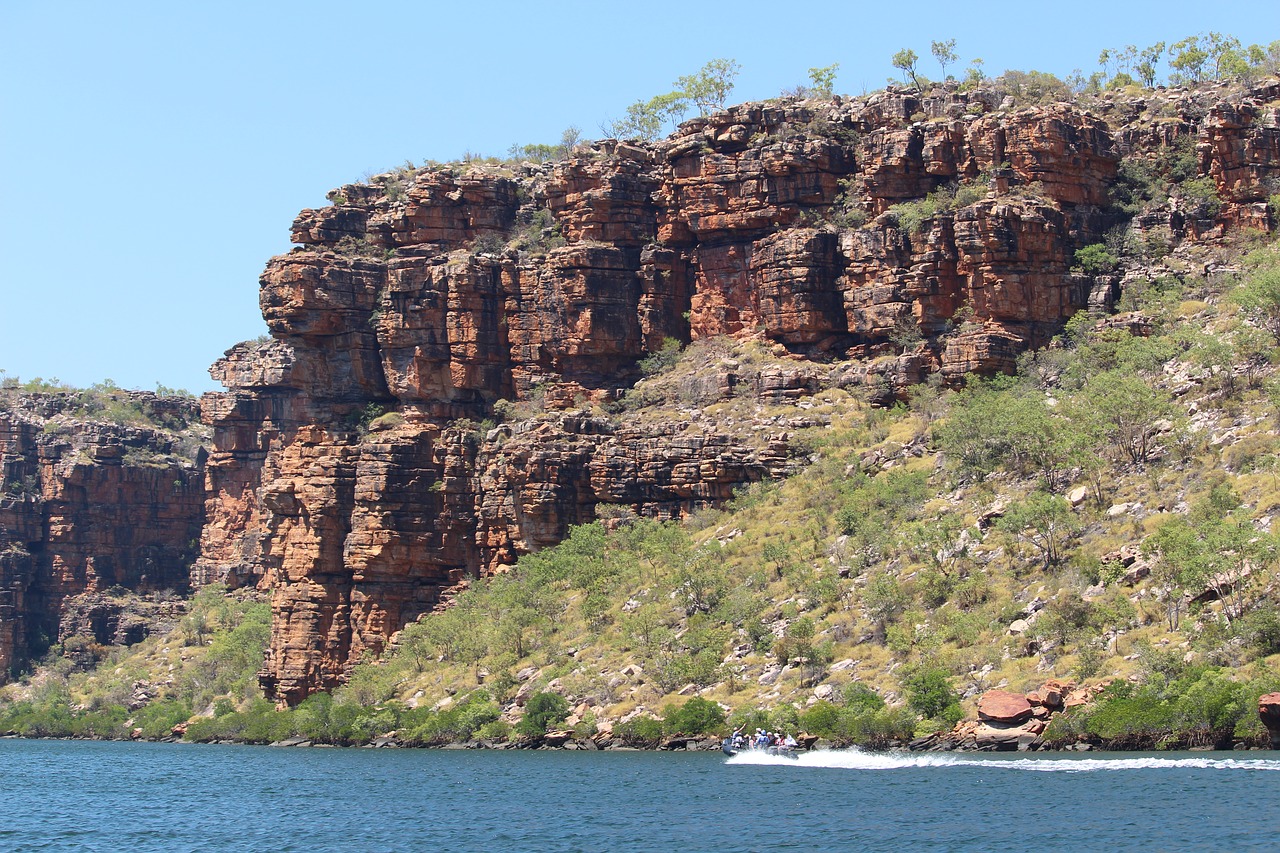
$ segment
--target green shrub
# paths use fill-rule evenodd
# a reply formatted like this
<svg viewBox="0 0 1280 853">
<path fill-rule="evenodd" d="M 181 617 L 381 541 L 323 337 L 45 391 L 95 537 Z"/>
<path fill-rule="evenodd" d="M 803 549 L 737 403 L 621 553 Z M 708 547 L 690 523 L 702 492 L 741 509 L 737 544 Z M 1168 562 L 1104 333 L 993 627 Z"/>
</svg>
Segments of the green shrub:
<svg viewBox="0 0 1280 853">
<path fill-rule="evenodd" d="M 1075 266 L 1085 273 L 1092 275 L 1107 273 L 1115 269 L 1119 261 L 1117 257 L 1107 250 L 1105 244 L 1100 243 L 1090 245 L 1076 251 L 1074 256 Z"/>
<path fill-rule="evenodd" d="M 930 222 L 939 214 L 954 209 L 955 193 L 944 190 L 929 193 L 924 199 L 899 203 L 891 206 L 888 211 L 899 227 L 911 234 L 918 234 L 922 232 L 925 225 Z"/>
<path fill-rule="evenodd" d="M 528 737 L 539 737 L 548 731 L 549 726 L 564 721 L 568 715 L 568 703 L 562 696 L 548 692 L 538 692 L 529 697 L 526 703 L 524 716 L 514 729 L 518 734 Z"/>
<path fill-rule="evenodd" d="M 1071 91 L 1068 85 L 1053 74 L 1034 70 L 1026 72 L 1018 70 L 1008 70 L 990 83 L 1000 96 L 1012 96 L 1019 105 L 1050 103 L 1071 99 Z"/>
<path fill-rule="evenodd" d="M 485 740 L 506 741 L 510 739 L 513 731 L 512 726 L 501 719 L 488 722 L 482 725 L 476 730 L 475 735 L 476 739 Z"/>
<path fill-rule="evenodd" d="M 926 718 L 945 719 L 954 716 L 957 721 L 960 713 L 959 698 L 951 686 L 949 674 L 939 667 L 920 666 L 910 673 L 903 681 L 909 707 Z"/>
<path fill-rule="evenodd" d="M 369 432 L 390 429 L 405 423 L 405 419 L 404 415 L 398 412 L 387 412 L 369 421 L 367 428 Z"/>
<path fill-rule="evenodd" d="M 264 744 L 287 738 L 293 734 L 292 717 L 291 712 L 279 712 L 267 699 L 259 698 L 248 703 L 244 709 L 213 718 L 200 718 L 191 722 L 184 736 L 188 741 L 205 742 L 219 740 L 229 740 L 247 743 Z"/>
<path fill-rule="evenodd" d="M 651 376 L 664 371 L 674 366 L 680 359 L 683 345 L 677 338 L 664 338 L 661 346 L 658 351 L 654 352 L 642 359 L 639 366 L 642 374 L 646 376 Z"/>
<path fill-rule="evenodd" d="M 802 730 L 810 734 L 835 740 L 840 732 L 840 723 L 841 713 L 840 709 L 829 701 L 820 700 L 801 713 L 799 719 L 799 724 Z"/>
<path fill-rule="evenodd" d="M 512 235 L 518 249 L 535 254 L 545 254 L 551 250 L 565 245 L 565 240 L 560 223 L 556 220 L 553 213 L 549 209 L 541 208 L 527 214 L 527 221 L 517 222 L 515 230 Z"/>
<path fill-rule="evenodd" d="M 173 727 L 189 719 L 192 713 L 190 706 L 178 698 L 168 700 L 154 701 L 140 709 L 133 715 L 134 726 L 142 730 L 142 736 L 148 738 L 161 738 L 169 736 Z"/>
<path fill-rule="evenodd" d="M 1258 743 L 1266 736 L 1257 722 L 1257 697 L 1275 689 L 1280 682 L 1276 675 L 1248 682 L 1235 681 L 1229 671 L 1212 667 L 1191 668 L 1172 680 L 1155 678 L 1139 684 L 1118 680 L 1098 695 L 1095 704 L 1072 710 L 1055 718 L 1044 735 L 1049 743 L 1059 745 L 1084 739 L 1111 749 L 1176 749 L 1201 746 L 1228 748 L 1236 738 Z"/>
<path fill-rule="evenodd" d="M 827 739 L 839 745 L 856 745 L 882 749 L 893 742 L 905 741 L 913 736 L 917 723 L 917 717 L 905 708 L 886 709 L 882 699 L 868 688 L 855 682 L 849 686 L 860 688 L 852 692 L 854 701 L 841 706 L 825 701 L 819 701 L 804 711 L 799 718 L 799 725 L 806 733 Z"/>
<path fill-rule="evenodd" d="M 663 721 L 656 718 L 640 716 L 614 726 L 614 734 L 625 743 L 636 746 L 654 746 L 662 740 L 664 728 Z"/>
<path fill-rule="evenodd" d="M 716 703 L 697 696 L 688 699 L 683 705 L 669 710 L 662 720 L 664 733 L 692 735 L 716 732 L 722 729 L 725 721 L 724 710 Z"/>
<path fill-rule="evenodd" d="M 1212 178 L 1205 176 L 1186 180 L 1181 183 L 1181 190 L 1183 195 L 1191 204 L 1195 213 L 1205 218 L 1215 218 L 1221 210 L 1222 202 L 1216 184 Z"/>
</svg>

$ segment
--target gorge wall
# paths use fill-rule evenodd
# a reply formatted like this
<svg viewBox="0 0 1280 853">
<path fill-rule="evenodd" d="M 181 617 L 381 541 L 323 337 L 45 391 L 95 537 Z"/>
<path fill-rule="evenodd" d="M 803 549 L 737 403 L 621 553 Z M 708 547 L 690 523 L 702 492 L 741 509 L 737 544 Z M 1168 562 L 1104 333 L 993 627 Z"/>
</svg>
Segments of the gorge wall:
<svg viewBox="0 0 1280 853">
<path fill-rule="evenodd" d="M 136 392 L 113 392 L 105 397 L 82 392 L 20 394 L 6 390 L 0 398 L 0 597 L 0 681 L 52 643 L 107 646 L 137 642 L 151 632 L 155 618 L 172 611 L 170 602 L 189 588 L 189 568 L 196 555 L 204 513 L 202 437 L 188 430 L 199 416 L 194 400 Z M 127 422 L 111 423 L 107 415 Z"/>
<path fill-rule="evenodd" d="M 332 191 L 330 208 L 302 211 L 292 226 L 293 251 L 270 260 L 259 286 L 270 337 L 234 346 L 210 371 L 228 390 L 203 397 L 200 416 L 212 430 L 210 454 L 178 453 L 172 433 L 62 418 L 52 397 L 0 411 L 0 444 L 7 490 L 0 509 L 0 664 L 17 666 L 44 641 L 89 633 L 103 643 L 127 640 L 130 631 L 99 597 L 114 586 L 144 597 L 186 585 L 191 542 L 200 539 L 190 581 L 270 591 L 274 625 L 261 683 L 271 697 L 290 703 L 339 683 L 364 654 L 379 652 L 404 625 L 446 600 L 449 590 L 559 541 L 572 525 L 621 514 L 672 519 L 725 501 L 743 484 L 787 475 L 807 459 L 789 440 L 787 416 L 723 423 L 697 416 L 699 404 L 735 396 L 768 406 L 840 384 L 887 404 L 933 374 L 954 385 L 968 374 L 1010 371 L 1022 351 L 1047 343 L 1075 311 L 1111 309 L 1124 284 L 1125 269 L 1086 273 L 1073 267 L 1076 250 L 1109 240 L 1175 248 L 1216 239 L 1232 228 L 1275 228 L 1267 198 L 1280 190 L 1280 84 L 1103 95 L 1088 105 L 1019 104 L 1000 90 L 883 91 L 860 99 L 782 100 L 733 107 L 689 122 L 657 144 L 608 140 L 580 146 L 556 163 L 478 163 L 401 170 Z M 727 359 L 707 367 L 683 406 L 647 405 L 636 384 L 664 343 L 721 338 L 753 339 L 773 353 L 775 363 L 757 370 Z M 1176 155 L 1200 188 L 1144 195 L 1134 176 L 1165 171 Z"/>
<path fill-rule="evenodd" d="M 771 343 L 796 364 L 746 393 L 811 393 L 812 366 L 844 365 L 871 397 L 887 402 L 934 372 L 953 382 L 968 373 L 1010 371 L 1019 352 L 1045 343 L 1077 309 L 1111 307 L 1120 278 L 1072 272 L 1073 254 L 1128 220 L 1111 199 L 1122 156 L 1151 158 L 1192 139 L 1198 173 L 1212 178 L 1222 203 L 1210 210 L 1177 196 L 1151 206 L 1133 229 L 1168 240 L 1209 239 L 1231 225 L 1271 226 L 1265 199 L 1279 160 L 1274 85 L 1217 105 L 1214 93 L 1168 93 L 1152 103 L 1116 100 L 1111 120 L 1064 104 L 1014 109 L 996 94 L 949 91 L 928 97 L 892 90 L 863 99 L 746 104 L 688 122 L 656 145 L 603 140 L 552 164 L 454 166 L 392 173 L 333 191 L 329 208 L 302 211 L 292 227 L 296 249 L 269 262 L 259 292 L 272 341 L 235 347 L 212 370 L 229 391 L 205 396 L 202 411 L 215 436 L 208 468 L 208 519 L 194 579 L 270 588 L 275 622 L 263 682 L 269 694 L 288 703 L 340 682 L 348 668 L 466 578 L 497 571 L 612 508 L 644 516 L 673 517 L 725 500 L 742 483 L 783 475 L 794 464 L 784 431 L 762 443 L 739 431 L 619 413 L 617 404 L 639 376 L 638 361 L 670 340 L 747 335 Z M 949 186 L 940 203 L 917 207 L 912 229 L 901 206 Z"/>
</svg>

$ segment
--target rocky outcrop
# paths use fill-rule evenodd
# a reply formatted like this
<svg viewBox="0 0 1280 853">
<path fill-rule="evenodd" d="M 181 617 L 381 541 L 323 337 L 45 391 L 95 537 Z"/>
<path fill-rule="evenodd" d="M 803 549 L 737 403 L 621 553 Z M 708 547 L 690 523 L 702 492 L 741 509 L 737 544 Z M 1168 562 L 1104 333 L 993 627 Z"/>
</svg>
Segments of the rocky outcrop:
<svg viewBox="0 0 1280 853">
<path fill-rule="evenodd" d="M 1026 694 L 997 689 L 987 691 L 979 697 L 977 705 L 977 720 L 962 721 L 949 733 L 928 744 L 927 748 L 993 750 L 998 751 L 1039 749 L 1043 744 L 1043 736 L 1053 715 L 1065 709 L 1065 696 L 1075 689 L 1074 684 L 1051 680 Z M 1086 689 L 1081 695 L 1089 698 L 1094 694 Z"/>
<path fill-rule="evenodd" d="M 189 427 L 197 415 L 193 401 L 137 392 L 112 391 L 23 395 L 8 389 L 0 399 L 0 463 L 3 469 L 3 490 L 0 494 L 0 678 L 4 678 L 50 644 L 76 635 L 100 644 L 137 641 L 151 629 L 147 618 L 131 616 L 124 591 L 158 600 L 186 591 L 203 520 L 202 447 Z M 111 417 L 122 424 L 97 419 Z"/>
<path fill-rule="evenodd" d="M 1275 174 L 1273 125 L 1262 95 L 1189 116 L 1176 133 L 1160 135 L 1139 107 L 1116 124 L 1068 104 L 1004 110 L 985 93 L 947 90 L 928 95 L 892 90 L 862 98 L 746 104 L 687 122 L 669 139 L 653 144 L 607 140 L 578 148 L 561 163 L 439 168 L 391 173 L 331 192 L 332 208 L 303 211 L 293 225 L 296 249 L 271 261 L 261 279 L 260 301 L 273 340 L 234 347 L 212 370 L 229 390 L 204 397 L 202 414 L 215 433 L 207 471 L 207 520 L 193 579 L 271 589 L 275 624 L 262 683 L 286 703 L 340 682 L 354 658 L 380 650 L 404 624 L 431 608 L 460 580 L 504 568 L 603 512 L 668 518 L 721 502 L 741 483 L 782 475 L 794 465 L 785 432 L 699 423 L 673 405 L 640 414 L 618 408 L 641 374 L 640 362 L 670 339 L 755 338 L 772 347 L 780 363 L 744 382 L 738 367 L 709 367 L 690 382 L 685 403 L 750 393 L 775 406 L 838 383 L 887 404 L 933 372 L 956 384 L 967 374 L 1011 371 L 1020 352 L 1048 341 L 1074 311 L 1110 307 L 1119 279 L 1071 272 L 1074 254 L 1124 219 L 1108 197 L 1123 153 L 1143 156 L 1190 134 L 1201 145 L 1201 171 L 1223 194 L 1222 216 L 1194 232 L 1252 221 L 1259 191 Z M 1151 228 L 1172 227 L 1168 205 L 1155 213 Z"/>
<path fill-rule="evenodd" d="M 1269 733 L 1272 749 L 1280 748 L 1280 692 L 1261 695 L 1258 701 L 1258 711 L 1261 721 Z"/>
<path fill-rule="evenodd" d="M 1032 714 L 1032 706 L 1024 695 L 1001 690 L 989 690 L 980 697 L 977 707 L 979 719 L 984 721 L 1011 724 L 1022 722 Z"/>
</svg>

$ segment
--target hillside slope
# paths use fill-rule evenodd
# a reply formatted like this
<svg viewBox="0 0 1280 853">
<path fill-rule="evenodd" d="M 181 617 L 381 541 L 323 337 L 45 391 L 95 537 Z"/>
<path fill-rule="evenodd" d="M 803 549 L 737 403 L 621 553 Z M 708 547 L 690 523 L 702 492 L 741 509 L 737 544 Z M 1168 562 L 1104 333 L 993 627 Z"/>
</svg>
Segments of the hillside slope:
<svg viewBox="0 0 1280 853">
<path fill-rule="evenodd" d="M 458 580 L 492 572 L 561 539 L 571 526 L 617 510 L 653 518 L 677 517 L 719 504 L 743 484 L 785 476 L 799 461 L 783 427 L 625 411 L 642 360 L 672 341 L 755 340 L 779 360 L 756 375 L 716 369 L 692 382 L 689 399 L 709 401 L 738 386 L 763 402 L 792 400 L 827 387 L 868 388 L 874 403 L 888 404 L 933 374 L 954 385 L 969 374 L 1011 371 L 1020 352 L 1044 344 L 1080 309 L 1110 310 L 1125 282 L 1109 258 L 1130 250 L 1155 259 L 1182 245 L 1212 244 L 1229 233 L 1273 227 L 1268 200 L 1277 169 L 1276 82 L 1251 86 L 1101 96 L 1089 105 L 1026 103 L 1026 93 L 997 89 L 880 92 L 860 99 L 785 100 L 734 107 L 691 121 L 662 143 L 595 142 L 552 164 L 475 164 L 400 171 L 332 192 L 333 206 L 300 214 L 292 237 L 303 246 L 269 262 L 260 295 L 272 342 L 235 347 L 213 371 L 231 390 L 204 398 L 205 418 L 214 428 L 206 525 L 196 579 L 271 590 L 274 619 L 264 684 L 269 695 L 291 703 L 344 681 L 354 663 L 435 604 Z"/>
<path fill-rule="evenodd" d="M 740 105 L 688 123 L 662 143 L 593 142 L 555 163 L 472 164 L 404 170 L 334 191 L 332 207 L 298 216 L 294 251 L 269 263 L 260 294 L 273 339 L 235 346 L 213 370 L 231 390 L 202 401 L 213 435 L 196 585 L 227 584 L 240 604 L 201 599 L 176 632 L 112 654 L 113 675 L 53 669 L 11 691 L 31 709 L 164 708 L 144 730 L 187 712 L 210 713 L 198 736 L 281 734 L 338 708 L 367 735 L 399 727 L 427 740 L 462 716 L 500 736 L 541 692 L 569 698 L 568 724 L 653 734 L 648 719 L 680 696 L 769 712 L 833 737 L 890 740 L 947 728 L 993 686 L 1090 697 L 1118 677 L 1096 708 L 1124 701 L 1170 708 L 1210 693 L 1235 710 L 1203 729 L 1204 707 L 1153 723 L 1132 743 L 1257 741 L 1264 736 L 1248 708 L 1272 682 L 1275 650 L 1271 385 L 1280 300 L 1274 239 L 1280 172 L 1280 82 L 1105 93 L 1072 103 L 1040 102 L 1023 90 L 954 88 Z M 1047 731 L 1040 713 L 1027 736 L 1124 741 L 1078 715 Z M 275 713 L 254 686 L 256 643 L 266 644 L 260 688 L 297 711 Z M 106 709 L 99 723 L 118 734 L 126 716 Z"/>
</svg>

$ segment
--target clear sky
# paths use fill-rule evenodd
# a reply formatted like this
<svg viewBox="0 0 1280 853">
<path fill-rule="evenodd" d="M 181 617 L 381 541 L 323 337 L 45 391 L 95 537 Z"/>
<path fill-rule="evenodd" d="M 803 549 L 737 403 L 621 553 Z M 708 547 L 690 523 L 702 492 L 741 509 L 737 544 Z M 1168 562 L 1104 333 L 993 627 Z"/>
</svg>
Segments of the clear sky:
<svg viewBox="0 0 1280 853">
<path fill-rule="evenodd" d="M 410 160 L 451 160 L 467 151 L 502 155 L 514 143 L 555 142 L 570 124 L 592 138 L 630 102 L 669 90 L 673 80 L 720 56 L 744 66 L 732 100 L 764 99 L 806 81 L 807 68 L 839 62 L 836 90 L 855 94 L 884 86 L 894 51 L 909 46 L 921 55 L 921 72 L 938 76 L 929 52 L 930 40 L 955 38 L 962 63 L 982 56 L 989 72 L 1034 68 L 1064 76 L 1077 68 L 1092 72 L 1101 48 L 1169 41 L 1212 29 L 1264 44 L 1280 37 L 1280 12 L 1271 2 L 998 2 L 697 2 L 542 2 L 394 0 L 270 2 L 0 0 L 0 259 L 0 368 L 25 380 L 40 376 L 83 386 L 108 378 L 125 387 L 212 389 L 206 369 L 228 346 L 266 332 L 257 305 L 257 278 L 269 256 L 289 250 L 289 225 L 299 209 L 324 205 L 327 190 Z"/>
</svg>

